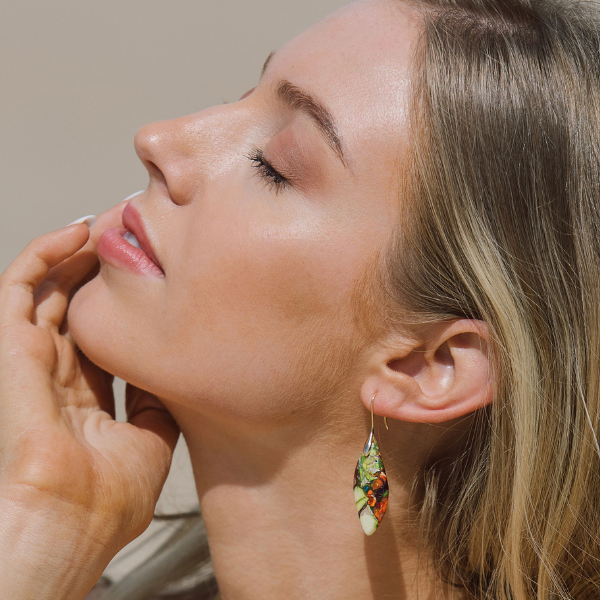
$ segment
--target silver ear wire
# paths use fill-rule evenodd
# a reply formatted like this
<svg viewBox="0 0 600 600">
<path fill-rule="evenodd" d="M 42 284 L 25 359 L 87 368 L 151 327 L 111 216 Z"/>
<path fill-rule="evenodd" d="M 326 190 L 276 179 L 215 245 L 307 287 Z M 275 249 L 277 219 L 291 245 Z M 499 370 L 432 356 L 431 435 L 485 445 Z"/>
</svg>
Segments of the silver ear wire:
<svg viewBox="0 0 600 600">
<path fill-rule="evenodd" d="M 374 417 L 373 408 L 374 400 L 378 392 L 375 392 L 371 400 L 370 406 L 371 414 L 371 429 L 370 434 L 364 448 L 363 452 L 364 456 L 368 455 L 372 445 L 372 441 L 374 436 Z M 384 423 L 387 431 L 389 429 L 386 416 L 384 419 Z"/>
</svg>

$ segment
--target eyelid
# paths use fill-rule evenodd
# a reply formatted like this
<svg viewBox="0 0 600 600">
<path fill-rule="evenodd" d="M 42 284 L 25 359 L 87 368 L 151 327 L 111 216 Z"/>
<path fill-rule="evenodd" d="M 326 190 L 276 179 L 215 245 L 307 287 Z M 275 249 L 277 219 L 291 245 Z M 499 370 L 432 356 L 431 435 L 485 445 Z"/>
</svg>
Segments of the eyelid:
<svg viewBox="0 0 600 600">
<path fill-rule="evenodd" d="M 273 165 L 271 161 L 264 156 L 263 150 L 257 148 L 246 157 L 253 163 L 253 167 L 257 169 L 258 176 L 262 178 L 265 183 L 277 194 L 293 185 L 293 176 L 287 173 L 280 168 Z"/>
</svg>

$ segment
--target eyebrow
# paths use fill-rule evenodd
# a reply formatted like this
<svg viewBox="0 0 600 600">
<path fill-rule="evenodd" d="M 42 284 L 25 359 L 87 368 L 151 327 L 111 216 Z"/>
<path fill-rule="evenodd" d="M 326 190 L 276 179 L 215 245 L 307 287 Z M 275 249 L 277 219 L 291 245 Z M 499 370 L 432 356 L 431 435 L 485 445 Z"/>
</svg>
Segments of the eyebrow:
<svg viewBox="0 0 600 600">
<path fill-rule="evenodd" d="M 282 80 L 277 84 L 276 91 L 277 98 L 286 106 L 293 110 L 299 111 L 307 115 L 317 127 L 323 135 L 328 144 L 341 161 L 344 166 L 347 166 L 342 143 L 337 127 L 330 111 L 318 100 L 307 92 L 301 89 L 287 80 Z M 275 50 L 269 54 L 262 68 L 261 77 L 264 75 L 269 63 L 275 54 Z"/>
</svg>

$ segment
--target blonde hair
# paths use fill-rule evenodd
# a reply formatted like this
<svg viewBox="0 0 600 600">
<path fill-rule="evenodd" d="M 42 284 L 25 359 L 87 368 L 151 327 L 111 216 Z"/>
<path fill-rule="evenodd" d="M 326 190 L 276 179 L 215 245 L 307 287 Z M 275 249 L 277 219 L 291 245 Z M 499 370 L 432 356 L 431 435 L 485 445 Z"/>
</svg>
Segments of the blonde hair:
<svg viewBox="0 0 600 600">
<path fill-rule="evenodd" d="M 600 44 L 597 7 L 592 3 L 567 0 L 425 0 L 414 5 L 423 13 L 424 27 L 415 58 L 412 137 L 405 181 L 408 200 L 396 244 L 387 261 L 387 291 L 401 310 L 399 319 L 420 322 L 463 317 L 486 320 L 491 330 L 490 348 L 495 381 L 494 403 L 478 413 L 467 439 L 455 455 L 424 466 L 419 487 L 423 490 L 420 516 L 423 534 L 435 548 L 444 577 L 479 598 L 510 600 L 600 597 L 600 451 L 597 438 L 600 425 Z"/>
</svg>

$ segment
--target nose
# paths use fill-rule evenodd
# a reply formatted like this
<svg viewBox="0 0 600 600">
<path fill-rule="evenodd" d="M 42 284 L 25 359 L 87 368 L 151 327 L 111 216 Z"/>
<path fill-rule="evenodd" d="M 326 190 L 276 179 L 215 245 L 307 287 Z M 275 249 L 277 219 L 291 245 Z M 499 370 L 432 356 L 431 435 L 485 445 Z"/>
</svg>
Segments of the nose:
<svg viewBox="0 0 600 600">
<path fill-rule="evenodd" d="M 150 177 L 150 188 L 161 188 L 160 192 L 169 195 L 172 201 L 179 204 L 190 202 L 192 191 L 189 180 L 184 174 L 190 169 L 187 163 L 191 160 L 190 149 L 191 141 L 185 133 L 189 123 L 190 117 L 150 123 L 144 126 L 136 133 L 134 141 L 135 149 L 140 159 L 148 170 Z"/>
<path fill-rule="evenodd" d="M 136 152 L 150 174 L 150 187 L 161 188 L 161 192 L 167 194 L 175 204 L 185 204 L 193 201 L 208 181 L 222 171 L 222 166 L 230 162 L 226 159 L 236 150 L 236 144 L 241 143 L 244 136 L 243 118 L 237 108 L 231 104 L 211 108 L 201 112 L 176 119 L 152 123 L 144 126 L 137 133 L 134 140 Z"/>
</svg>

